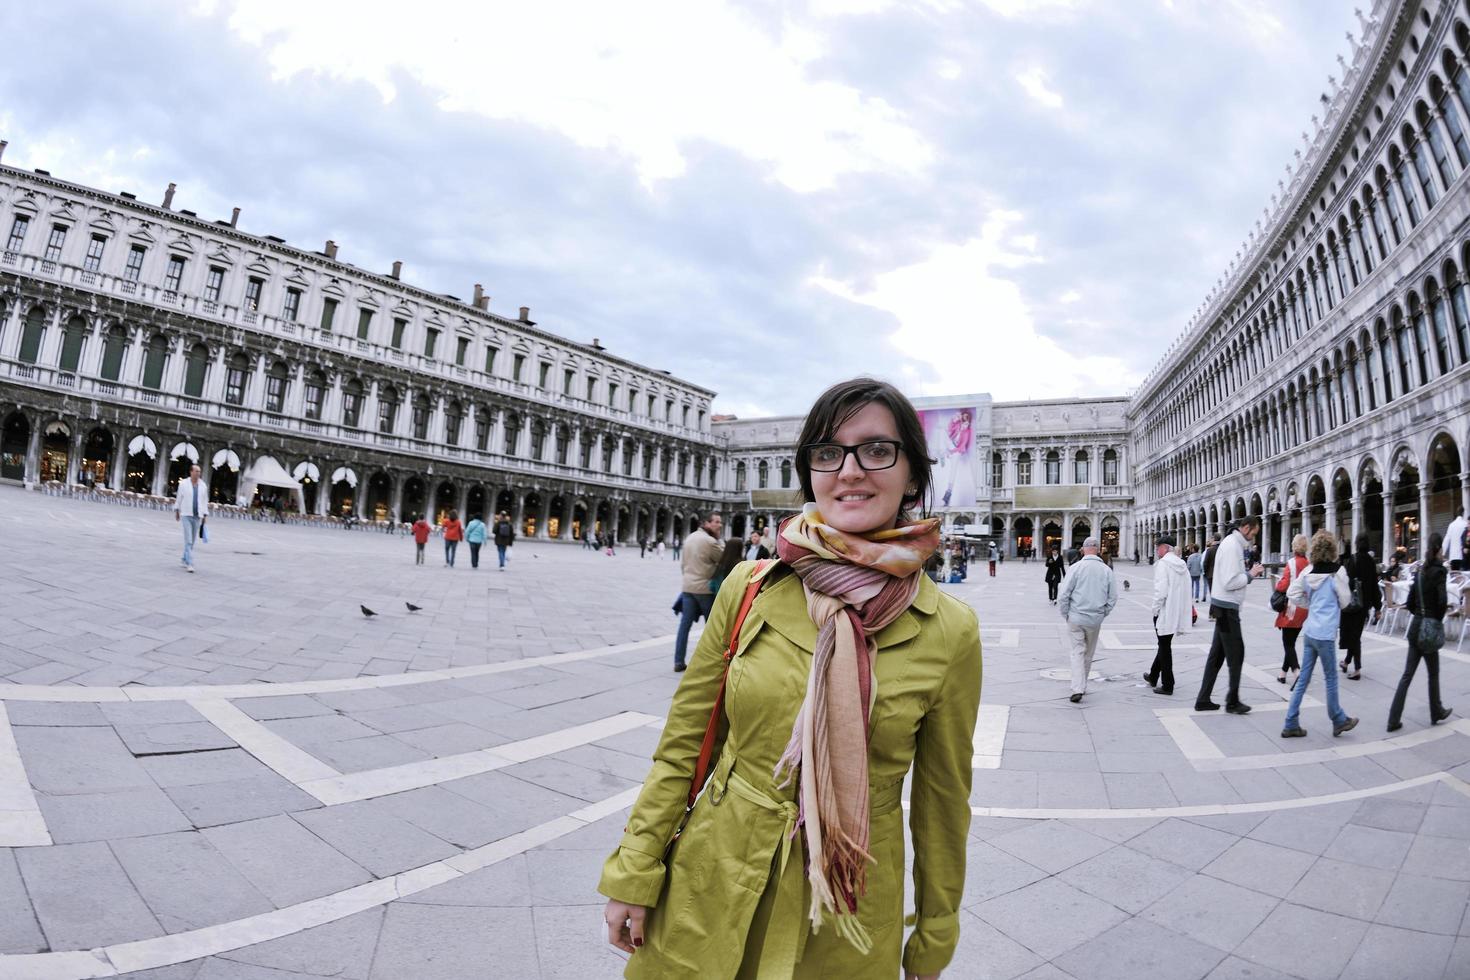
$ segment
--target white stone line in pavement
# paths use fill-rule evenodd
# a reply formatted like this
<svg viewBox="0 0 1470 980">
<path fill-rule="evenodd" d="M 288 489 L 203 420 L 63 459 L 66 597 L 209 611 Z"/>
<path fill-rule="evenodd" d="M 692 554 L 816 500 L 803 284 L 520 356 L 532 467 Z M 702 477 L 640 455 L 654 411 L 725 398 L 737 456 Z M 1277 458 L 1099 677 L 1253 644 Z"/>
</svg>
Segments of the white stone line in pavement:
<svg viewBox="0 0 1470 980">
<path fill-rule="evenodd" d="M 1457 734 L 1470 734 L 1470 721 L 1459 720 L 1449 725 L 1437 726 L 1389 738 L 1363 742 L 1349 742 L 1322 749 L 1291 752 L 1190 760 L 1198 771 L 1233 771 L 1270 768 L 1330 762 L 1348 758 L 1363 757 L 1411 748 Z"/>
<path fill-rule="evenodd" d="M 1103 649 L 1121 651 L 1145 651 L 1152 652 L 1157 649 L 1157 643 L 1152 640 L 1143 644 L 1133 643 L 1125 643 L 1119 634 L 1123 632 L 1129 632 L 1148 633 L 1147 629 L 1132 629 L 1128 630 L 1104 629 L 1100 631 L 1100 643 Z M 1191 649 L 1196 650 L 1208 650 L 1209 643 L 1177 643 L 1172 643 L 1171 650 L 1176 651 Z"/>
<path fill-rule="evenodd" d="M 359 801 L 425 787 L 510 766 L 660 722 L 655 716 L 630 711 L 542 735 L 481 750 L 343 775 L 333 770 L 330 776 L 299 781 L 292 779 L 303 790 L 327 805 Z"/>
<path fill-rule="evenodd" d="M 52 840 L 27 776 L 4 704 L 0 702 L 0 847 L 45 846 L 52 844 Z"/>
<path fill-rule="evenodd" d="M 666 645 L 671 651 L 675 637 L 670 635 L 617 645 L 464 667 L 417 671 L 401 674 L 363 676 L 328 680 L 228 685 L 94 687 L 77 685 L 34 685 L 0 684 L 0 701 L 81 702 L 91 703 L 122 702 L 188 701 L 198 699 L 222 700 L 293 695 L 309 695 L 412 685 L 437 681 L 462 679 L 601 658 Z M 699 633 L 691 632 L 691 641 L 696 640 Z"/>
<path fill-rule="evenodd" d="M 1280 810 L 1305 808 L 1390 794 L 1434 782 L 1441 782 L 1470 797 L 1470 784 L 1448 773 L 1439 772 L 1372 787 L 1310 797 L 1256 802 L 1189 805 L 1168 807 L 1100 808 L 1043 808 L 971 807 L 974 816 L 1022 819 L 1162 819 L 1166 818 L 1273 812 Z"/>
<path fill-rule="evenodd" d="M 0 955 L 0 977 L 8 980 L 80 980 L 121 975 L 133 971 L 162 968 L 296 934 L 443 884 L 564 836 L 630 806 L 637 797 L 635 788 L 481 847 L 385 878 L 273 911 L 225 923 L 144 940 L 115 944 L 84 951 Z"/>
<path fill-rule="evenodd" d="M 1005 705 L 994 705 L 981 703 L 973 738 L 973 769 L 998 769 L 1001 765 L 1004 743 L 1008 726 L 1010 707 Z"/>
<path fill-rule="evenodd" d="M 982 648 L 1019 648 L 1019 628 L 981 627 Z"/>
<path fill-rule="evenodd" d="M 1198 763 L 1203 760 L 1224 758 L 1224 753 L 1194 721 L 1190 714 L 1177 710 L 1155 710 L 1159 720 L 1186 759 L 1198 767 Z"/>
<path fill-rule="evenodd" d="M 294 784 L 302 786 L 314 780 L 330 779 L 341 775 L 338 770 L 295 745 L 246 714 L 227 700 L 199 699 L 188 702 L 196 711 L 258 760 Z"/>
</svg>

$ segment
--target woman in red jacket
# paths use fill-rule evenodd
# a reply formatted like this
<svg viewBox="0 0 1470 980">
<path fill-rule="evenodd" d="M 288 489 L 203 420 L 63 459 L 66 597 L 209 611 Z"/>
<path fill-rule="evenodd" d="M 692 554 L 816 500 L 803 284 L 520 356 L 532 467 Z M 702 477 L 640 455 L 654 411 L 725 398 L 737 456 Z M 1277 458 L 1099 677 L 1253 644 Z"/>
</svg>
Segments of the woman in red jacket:
<svg viewBox="0 0 1470 980">
<path fill-rule="evenodd" d="M 1300 674 L 1300 666 L 1296 649 L 1297 638 L 1308 615 L 1307 608 L 1299 608 L 1293 611 L 1289 607 L 1286 612 L 1279 613 L 1274 625 L 1282 631 L 1284 657 L 1278 683 L 1286 684 L 1288 672 Z M 1275 586 L 1276 591 L 1285 592 L 1293 579 L 1304 572 L 1309 564 L 1306 554 L 1310 539 L 1304 534 L 1297 534 L 1292 541 L 1292 554 Z M 1292 684 L 1295 685 L 1296 678 L 1292 678 Z"/>
<path fill-rule="evenodd" d="M 463 537 L 463 524 L 459 521 L 457 510 L 451 510 L 442 526 L 445 545 L 445 555 L 447 567 L 453 568 L 458 544 Z"/>
</svg>

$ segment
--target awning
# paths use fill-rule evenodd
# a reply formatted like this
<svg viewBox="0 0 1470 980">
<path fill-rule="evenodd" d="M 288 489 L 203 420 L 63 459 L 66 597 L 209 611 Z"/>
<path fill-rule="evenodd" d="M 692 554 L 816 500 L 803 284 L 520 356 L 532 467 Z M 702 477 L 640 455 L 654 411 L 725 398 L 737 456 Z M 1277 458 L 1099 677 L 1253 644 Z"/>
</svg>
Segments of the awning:
<svg viewBox="0 0 1470 980">
<path fill-rule="evenodd" d="M 66 423 L 59 421 L 52 421 L 45 426 L 44 434 L 48 436 L 54 435 L 70 436 L 70 430 Z"/>
<path fill-rule="evenodd" d="M 191 444 L 186 442 L 177 444 L 171 451 L 170 456 L 170 460 L 176 460 L 187 457 L 192 462 L 197 464 L 200 459 L 198 450 Z"/>
<path fill-rule="evenodd" d="M 215 454 L 212 460 L 212 466 L 217 469 L 223 466 L 227 466 L 233 471 L 239 471 L 241 464 L 238 455 L 232 450 L 226 449 L 222 449 Z"/>
<path fill-rule="evenodd" d="M 276 459 L 270 456 L 261 456 L 255 460 L 243 478 L 244 482 L 260 486 L 294 489 L 300 489 L 300 483 L 294 479 L 284 470 Z"/>
<path fill-rule="evenodd" d="M 153 440 L 146 435 L 141 434 L 134 437 L 128 445 L 128 455 L 130 456 L 142 453 L 153 459 L 157 457 L 157 447 Z"/>
<path fill-rule="evenodd" d="M 340 482 L 344 481 L 354 488 L 357 486 L 357 476 L 353 470 L 347 467 L 339 467 L 333 472 L 331 481 L 333 485 Z"/>
<path fill-rule="evenodd" d="M 302 461 L 296 465 L 291 474 L 299 481 L 320 481 L 320 473 L 318 467 L 314 464 L 308 461 Z"/>
</svg>

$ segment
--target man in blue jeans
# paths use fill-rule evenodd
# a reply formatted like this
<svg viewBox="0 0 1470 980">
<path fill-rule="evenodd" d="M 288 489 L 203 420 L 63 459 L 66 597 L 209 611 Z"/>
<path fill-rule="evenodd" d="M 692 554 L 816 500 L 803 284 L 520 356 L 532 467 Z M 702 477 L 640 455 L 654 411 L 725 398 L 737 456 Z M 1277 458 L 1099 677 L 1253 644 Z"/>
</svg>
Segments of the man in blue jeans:
<svg viewBox="0 0 1470 980">
<path fill-rule="evenodd" d="M 195 463 L 191 468 L 189 477 L 179 482 L 174 510 L 177 522 L 181 524 L 183 539 L 182 567 L 191 574 L 195 571 L 193 561 L 193 546 L 208 517 L 208 488 L 201 480 L 201 467 Z"/>
<path fill-rule="evenodd" d="M 674 671 L 679 672 L 686 670 L 686 654 L 689 631 L 697 618 L 704 617 L 707 622 L 715 598 L 710 582 L 718 565 L 723 549 L 721 538 L 723 527 L 722 515 L 717 512 L 705 513 L 700 528 L 689 534 L 682 544 L 681 572 L 680 621 L 676 638 Z"/>
</svg>

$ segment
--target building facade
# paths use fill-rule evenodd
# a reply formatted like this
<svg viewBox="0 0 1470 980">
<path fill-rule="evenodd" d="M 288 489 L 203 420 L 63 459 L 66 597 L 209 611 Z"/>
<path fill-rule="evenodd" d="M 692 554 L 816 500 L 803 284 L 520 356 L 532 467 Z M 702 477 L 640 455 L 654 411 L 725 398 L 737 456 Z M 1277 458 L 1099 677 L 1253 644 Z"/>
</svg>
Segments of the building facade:
<svg viewBox="0 0 1470 980">
<path fill-rule="evenodd" d="M 566 538 L 592 529 L 625 540 L 671 538 L 723 499 L 723 446 L 711 430 L 711 391 L 538 328 L 524 307 L 516 318 L 494 313 L 478 285 L 471 303 L 418 288 L 400 279 L 401 265 L 381 275 L 341 262 L 332 241 L 318 254 L 238 230 L 237 221 L 209 221 L 171 207 L 173 188 L 159 206 L 13 168 L 0 166 L 0 232 L 7 235 L 0 258 L 0 479 L 84 483 L 149 494 L 168 494 L 193 461 L 201 464 L 215 500 L 235 503 L 242 475 L 266 455 L 303 483 L 306 508 L 317 514 L 403 520 L 422 514 L 510 512 L 527 537 Z"/>
<path fill-rule="evenodd" d="M 1134 395 L 1128 418 L 1137 466 L 1138 517 L 1148 535 L 1169 530 L 1196 542 L 1223 532 L 1227 521 L 1250 514 L 1263 516 L 1265 556 L 1281 557 L 1294 533 L 1326 527 L 1345 540 L 1364 532 L 1381 558 L 1401 546 L 1416 556 L 1428 531 L 1444 529 L 1456 507 L 1470 505 L 1470 182 L 1470 8 L 1465 1 L 1380 0 L 1360 22 L 1361 36 L 1340 84 L 1323 98 L 1325 112 L 1294 173 L 1188 329 Z"/>
</svg>

